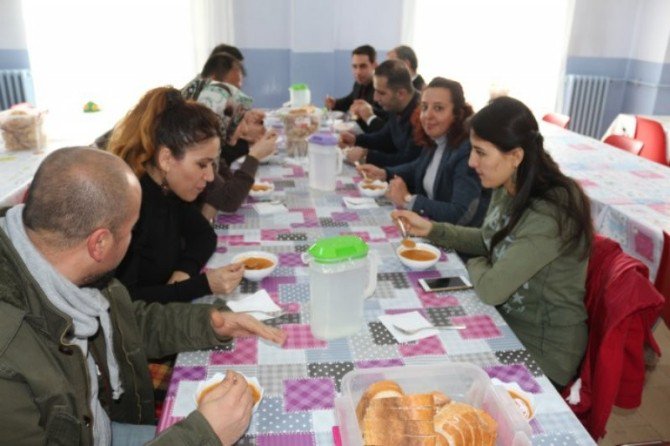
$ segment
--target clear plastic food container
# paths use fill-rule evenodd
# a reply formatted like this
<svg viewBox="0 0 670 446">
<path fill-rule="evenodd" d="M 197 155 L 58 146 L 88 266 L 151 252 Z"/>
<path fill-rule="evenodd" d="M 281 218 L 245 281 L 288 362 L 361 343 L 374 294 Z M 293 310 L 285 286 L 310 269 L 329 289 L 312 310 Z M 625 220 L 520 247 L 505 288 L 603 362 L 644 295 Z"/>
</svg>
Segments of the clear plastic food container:
<svg viewBox="0 0 670 446">
<path fill-rule="evenodd" d="M 34 150 L 38 151 L 43 150 L 46 146 L 46 136 L 43 129 L 44 112 L 39 110 L 28 108 L 17 108 L 4 111 L 0 114 L 0 130 L 4 144 L 5 149 L 9 151 L 24 150 Z"/>
<path fill-rule="evenodd" d="M 335 409 L 339 424 L 343 444 L 352 446 L 363 445 L 363 440 L 356 417 L 356 405 L 370 384 L 383 380 L 392 380 L 399 384 L 406 394 L 439 391 L 445 393 L 453 400 L 469 404 L 488 412 L 498 423 L 497 445 L 505 445 L 520 446 L 531 445 L 531 427 L 518 410 L 515 404 L 504 389 L 499 389 L 493 386 L 487 374 L 478 366 L 468 363 L 445 362 L 441 364 L 417 365 L 395 367 L 362 369 L 349 372 L 343 378 L 341 388 L 342 395 L 335 400 Z"/>
</svg>

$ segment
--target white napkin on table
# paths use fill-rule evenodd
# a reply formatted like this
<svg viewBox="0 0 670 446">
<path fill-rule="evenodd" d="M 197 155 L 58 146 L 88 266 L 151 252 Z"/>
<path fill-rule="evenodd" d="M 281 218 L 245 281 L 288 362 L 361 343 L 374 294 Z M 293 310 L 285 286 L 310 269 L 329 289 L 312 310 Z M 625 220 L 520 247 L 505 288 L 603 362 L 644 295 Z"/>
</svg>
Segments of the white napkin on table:
<svg viewBox="0 0 670 446">
<path fill-rule="evenodd" d="M 266 202 L 261 202 L 253 204 L 254 208 L 259 215 L 268 215 L 288 212 L 288 208 L 284 204 L 280 203 Z"/>
<path fill-rule="evenodd" d="M 367 209 L 378 208 L 379 206 L 374 198 L 364 197 L 350 197 L 346 196 L 342 198 L 344 203 L 347 208 L 352 209 Z"/>
<path fill-rule="evenodd" d="M 177 417 L 185 417 L 198 408 L 193 397 L 195 394 L 200 381 L 183 380 L 179 382 L 175 399 L 172 411 L 172 416 Z"/>
<path fill-rule="evenodd" d="M 264 289 L 260 289 L 259 291 L 240 300 L 230 300 L 226 301 L 229 308 L 234 312 L 247 312 L 255 318 L 260 321 L 268 320 L 274 317 L 264 312 L 273 312 L 282 310 L 271 298 L 267 291 Z"/>
<path fill-rule="evenodd" d="M 394 328 L 394 324 L 406 330 L 411 330 L 426 327 L 432 327 L 434 326 L 417 311 L 390 315 L 389 314 L 378 316 L 380 321 L 391 333 L 396 339 L 400 343 L 415 341 L 437 335 L 440 331 L 436 329 L 425 329 L 411 335 L 407 335 Z"/>
</svg>

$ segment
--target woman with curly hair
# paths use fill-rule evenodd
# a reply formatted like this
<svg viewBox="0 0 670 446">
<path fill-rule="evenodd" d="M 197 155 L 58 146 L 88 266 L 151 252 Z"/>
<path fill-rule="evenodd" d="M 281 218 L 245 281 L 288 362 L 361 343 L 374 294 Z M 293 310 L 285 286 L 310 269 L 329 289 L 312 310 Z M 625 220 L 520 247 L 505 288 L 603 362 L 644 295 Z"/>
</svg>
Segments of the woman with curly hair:
<svg viewBox="0 0 670 446">
<path fill-rule="evenodd" d="M 463 90 L 459 82 L 436 76 L 422 92 L 420 104 L 412 118 L 414 140 L 418 147 L 423 147 L 421 155 L 409 163 L 383 169 L 370 164 L 361 165 L 357 169 L 371 178 L 384 180 L 390 179 L 387 196 L 396 206 L 414 211 L 433 220 L 454 223 L 467 226 L 480 226 L 489 202 L 490 192 L 482 189 L 481 184 L 474 170 L 467 165 L 471 148 L 465 121 L 474 113 L 471 107 L 465 100 Z"/>
</svg>

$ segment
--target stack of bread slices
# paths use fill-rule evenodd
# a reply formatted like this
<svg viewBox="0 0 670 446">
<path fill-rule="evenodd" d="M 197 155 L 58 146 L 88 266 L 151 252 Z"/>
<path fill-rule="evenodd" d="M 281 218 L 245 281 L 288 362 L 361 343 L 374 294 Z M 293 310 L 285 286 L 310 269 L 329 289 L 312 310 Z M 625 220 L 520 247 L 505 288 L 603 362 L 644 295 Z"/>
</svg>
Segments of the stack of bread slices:
<svg viewBox="0 0 670 446">
<path fill-rule="evenodd" d="M 380 381 L 368 386 L 355 409 L 365 446 L 459 446 L 464 445 L 487 446 L 495 444 L 497 433 L 497 423 L 488 413 L 464 403 L 455 402 L 441 392 L 436 392 L 421 394 L 405 394 L 399 385 L 393 381 Z"/>
</svg>

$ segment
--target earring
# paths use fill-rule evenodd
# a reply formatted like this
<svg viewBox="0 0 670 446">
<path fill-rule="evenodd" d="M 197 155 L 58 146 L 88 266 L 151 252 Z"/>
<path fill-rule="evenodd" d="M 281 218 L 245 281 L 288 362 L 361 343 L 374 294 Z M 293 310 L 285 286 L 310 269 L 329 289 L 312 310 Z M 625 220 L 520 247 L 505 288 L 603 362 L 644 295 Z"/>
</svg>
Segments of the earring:
<svg viewBox="0 0 670 446">
<path fill-rule="evenodd" d="M 168 183 L 167 180 L 167 175 L 165 172 L 162 177 L 162 179 L 160 185 L 161 190 L 164 195 L 168 195 L 169 191 L 170 193 L 170 188 Z"/>
</svg>

